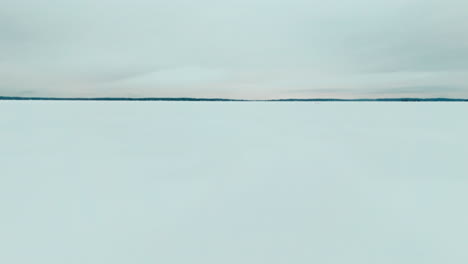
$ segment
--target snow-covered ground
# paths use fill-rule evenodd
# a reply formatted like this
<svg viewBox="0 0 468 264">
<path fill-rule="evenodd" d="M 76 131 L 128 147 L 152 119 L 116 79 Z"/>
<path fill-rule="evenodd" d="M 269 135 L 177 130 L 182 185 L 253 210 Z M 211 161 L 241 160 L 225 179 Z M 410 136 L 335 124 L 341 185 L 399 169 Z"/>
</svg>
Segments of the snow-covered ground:
<svg viewBox="0 0 468 264">
<path fill-rule="evenodd" d="M 131 102 L 83 102 L 1 101 L 0 110 L 0 263 L 11 264 L 189 264 L 284 264 L 365 264 L 468 263 L 468 103 L 377 103 Z"/>
</svg>

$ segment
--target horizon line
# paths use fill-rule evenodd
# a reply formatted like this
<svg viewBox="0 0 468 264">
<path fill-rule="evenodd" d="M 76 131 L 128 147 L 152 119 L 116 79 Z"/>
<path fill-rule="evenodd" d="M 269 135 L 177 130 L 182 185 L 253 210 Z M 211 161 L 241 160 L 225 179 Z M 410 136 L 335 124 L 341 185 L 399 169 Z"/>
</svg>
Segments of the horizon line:
<svg viewBox="0 0 468 264">
<path fill-rule="evenodd" d="M 341 98 L 291 98 L 269 99 L 240 99 L 218 98 L 208 98 L 186 97 L 35 97 L 13 96 L 0 96 L 0 100 L 10 100 L 15 101 L 20 100 L 65 101 L 221 101 L 228 102 L 226 101 L 239 102 L 273 102 L 296 101 L 309 101 L 313 102 L 336 101 L 346 102 L 361 101 L 394 101 L 409 102 L 424 101 L 434 101 L 457 102 L 467 102 L 468 98 L 457 98 L 435 97 L 422 98 L 418 97 L 395 97 L 373 98 L 355 98 L 351 99 Z"/>
</svg>

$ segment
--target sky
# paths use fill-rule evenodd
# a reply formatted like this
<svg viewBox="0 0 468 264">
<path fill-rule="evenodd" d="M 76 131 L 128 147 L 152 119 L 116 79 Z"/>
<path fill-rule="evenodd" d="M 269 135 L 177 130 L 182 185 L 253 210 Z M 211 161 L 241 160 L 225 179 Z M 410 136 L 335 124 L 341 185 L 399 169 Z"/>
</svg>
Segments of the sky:
<svg viewBox="0 0 468 264">
<path fill-rule="evenodd" d="M 100 0 L 2 0 L 0 12 L 0 96 L 34 96 L 87 97 L 98 96 L 133 97 L 217 97 L 251 99 L 306 98 L 447 97 L 468 97 L 468 2 L 464 0 L 333 0 L 327 1 L 303 0 Z"/>
</svg>

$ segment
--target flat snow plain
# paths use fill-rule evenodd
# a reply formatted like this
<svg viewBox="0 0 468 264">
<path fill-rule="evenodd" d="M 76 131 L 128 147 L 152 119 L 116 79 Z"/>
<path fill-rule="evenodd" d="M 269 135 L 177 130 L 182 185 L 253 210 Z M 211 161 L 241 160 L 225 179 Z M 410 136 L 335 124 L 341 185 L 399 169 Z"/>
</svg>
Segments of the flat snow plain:
<svg viewBox="0 0 468 264">
<path fill-rule="evenodd" d="M 185 264 L 189 263 L 212 264 L 312 264 L 363 264 L 468 263 L 468 103 L 408 103 L 218 102 L 85 102 L 1 101 L 0 109 L 0 263 L 17 264 L 128 264 Z"/>
</svg>

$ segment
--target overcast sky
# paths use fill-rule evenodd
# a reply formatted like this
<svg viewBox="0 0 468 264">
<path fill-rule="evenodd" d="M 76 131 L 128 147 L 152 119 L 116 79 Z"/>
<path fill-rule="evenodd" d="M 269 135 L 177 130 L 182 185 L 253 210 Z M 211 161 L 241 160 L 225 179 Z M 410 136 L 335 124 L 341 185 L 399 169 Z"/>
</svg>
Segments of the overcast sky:
<svg viewBox="0 0 468 264">
<path fill-rule="evenodd" d="M 0 12 L 0 94 L 8 96 L 65 96 L 212 97 L 262 99 L 273 98 L 336 97 L 346 98 L 411 96 L 426 97 L 468 97 L 468 0 L 331 0 L 327 1 L 301 0 L 64 0 L 2 0 Z"/>
</svg>

